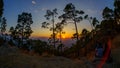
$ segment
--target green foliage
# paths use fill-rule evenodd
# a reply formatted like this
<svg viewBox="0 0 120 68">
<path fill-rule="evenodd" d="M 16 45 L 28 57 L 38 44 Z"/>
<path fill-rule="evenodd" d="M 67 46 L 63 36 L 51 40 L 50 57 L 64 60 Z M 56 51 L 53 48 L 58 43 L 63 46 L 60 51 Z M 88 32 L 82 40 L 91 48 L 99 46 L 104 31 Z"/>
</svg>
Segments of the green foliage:
<svg viewBox="0 0 120 68">
<path fill-rule="evenodd" d="M 95 18 L 97 17 L 89 17 L 87 14 L 86 16 L 85 14 L 84 19 L 88 20 L 90 24 L 92 29 L 95 29 L 96 27 L 99 23 L 99 21 Z"/>
<path fill-rule="evenodd" d="M 80 36 L 80 38 L 79 42 L 80 40 L 79 45 L 81 45 L 81 47 L 85 47 L 87 45 L 91 38 L 91 34 L 87 29 L 83 29 Z"/>
<path fill-rule="evenodd" d="M 114 8 L 115 6 L 114 11 L 114 13 L 116 18 L 120 18 L 120 1 L 119 0 L 115 0 L 114 3 Z"/>
<path fill-rule="evenodd" d="M 49 23 L 45 22 L 43 22 L 41 27 L 44 28 L 49 28 L 48 25 L 51 25 Z"/>
<path fill-rule="evenodd" d="M 56 32 L 59 33 L 63 31 L 64 24 L 61 22 L 59 23 L 57 23 L 55 29 Z"/>
<path fill-rule="evenodd" d="M 6 27 L 7 25 L 5 17 L 3 17 L 0 24 L 1 33 L 4 33 L 6 31 Z"/>
<path fill-rule="evenodd" d="M 31 13 L 23 12 L 23 13 L 18 15 L 18 21 L 16 22 L 18 22 L 14 30 L 13 31 L 13 27 L 11 27 L 10 31 L 12 31 L 12 34 L 16 36 L 13 36 L 19 40 L 19 43 L 21 40 L 23 46 L 23 38 L 25 40 L 29 39 L 29 38 L 32 33 L 33 32 L 31 28 L 31 24 L 33 24 L 32 17 Z M 21 38 L 21 39 L 18 38 L 22 37 Z"/>
<path fill-rule="evenodd" d="M 3 0 L 0 0 L 0 17 L 2 17 L 3 11 L 3 7 L 4 5 Z"/>
<path fill-rule="evenodd" d="M 76 7 L 72 3 L 70 3 L 66 5 L 63 11 L 64 11 L 64 14 L 63 14 L 59 17 L 60 18 L 66 21 L 66 22 L 69 22 L 70 21 L 70 22 L 73 22 L 75 24 L 75 31 L 77 32 L 75 34 L 73 34 L 73 37 L 71 38 L 76 39 L 76 45 L 78 45 L 78 40 L 79 40 L 79 33 L 78 33 L 78 27 L 77 27 L 77 23 L 80 22 L 83 20 L 83 14 L 84 14 L 84 11 L 83 10 L 77 10 Z M 79 51 L 77 51 L 79 56 Z M 76 47 L 77 48 L 77 47 Z M 77 50 L 78 50 L 78 49 Z"/>
<path fill-rule="evenodd" d="M 72 37 L 70 38 L 77 40 L 77 36 L 79 36 L 79 34 L 78 33 L 74 33 Z"/>
<path fill-rule="evenodd" d="M 16 27 L 15 29 L 12 25 L 12 27 L 10 27 L 9 31 L 12 39 L 14 39 L 14 40 L 19 38 L 19 35 L 17 29 L 19 28 Z"/>
<path fill-rule="evenodd" d="M 34 41 L 34 46 L 33 47 L 34 51 L 40 54 L 41 56 L 42 53 L 50 50 L 50 47 L 47 43 L 47 42 L 39 40 L 34 40 L 33 43 Z"/>
<path fill-rule="evenodd" d="M 51 17 L 57 17 L 55 16 L 59 13 L 57 13 L 57 9 L 56 8 L 54 9 L 51 11 L 52 10 L 48 10 L 47 9 L 46 14 L 45 16 L 47 20 L 50 20 L 51 18 L 54 19 Z"/>
<path fill-rule="evenodd" d="M 116 29 L 119 34 L 120 32 L 120 1 L 119 0 L 115 0 L 114 3 L 114 8 L 115 6 L 114 11 L 115 22 L 117 23 L 117 28 Z"/>
<path fill-rule="evenodd" d="M 20 36 L 21 34 L 22 38 L 29 38 L 29 37 L 33 31 L 31 29 L 31 24 L 33 24 L 32 17 L 31 13 L 29 13 L 23 12 L 22 14 L 18 15 L 18 23 L 16 27 L 18 27 L 18 32 Z"/>
<path fill-rule="evenodd" d="M 113 10 L 107 7 L 105 7 L 102 14 L 104 19 L 107 20 L 113 19 L 114 18 L 114 14 Z"/>
<path fill-rule="evenodd" d="M 52 20 L 52 27 L 49 28 L 49 27 L 47 27 L 51 24 L 47 22 L 43 22 L 41 27 L 44 28 L 48 28 L 51 30 L 49 31 L 53 31 L 53 34 L 52 32 L 50 39 L 52 39 L 50 40 L 54 42 L 52 42 L 55 49 L 56 38 L 55 34 L 56 36 L 55 31 L 55 17 L 58 15 L 57 10 L 56 8 L 54 9 L 51 11 L 52 10 L 48 10 L 47 9 L 46 14 L 44 17 L 48 20 L 50 20 L 50 23 Z"/>
<path fill-rule="evenodd" d="M 67 22 L 68 21 L 70 21 L 74 22 L 75 26 L 76 34 L 75 32 L 76 36 L 75 34 L 76 38 L 75 36 L 77 42 L 79 40 L 78 36 L 79 38 L 78 33 L 77 23 L 83 20 L 82 14 L 83 16 L 84 12 L 85 11 L 80 10 L 77 10 L 75 6 L 71 3 L 70 3 L 66 5 L 63 11 L 64 11 L 64 15 L 63 13 L 59 18 L 61 18 Z"/>
<path fill-rule="evenodd" d="M 55 29 L 56 34 L 58 34 L 59 38 L 59 43 L 62 44 L 62 34 L 66 34 L 65 33 L 63 30 L 64 26 L 66 25 L 64 20 L 60 21 L 62 22 L 56 24 Z"/>
<path fill-rule="evenodd" d="M 15 31 L 14 27 L 10 27 L 9 31 L 12 37 L 15 36 Z"/>
<path fill-rule="evenodd" d="M 4 42 L 3 38 L 0 37 L 0 46 L 4 44 Z"/>
<path fill-rule="evenodd" d="M 76 53 L 76 49 L 77 51 L 76 46 L 76 45 L 73 44 L 70 48 L 66 48 L 63 53 L 63 56 L 71 58 L 75 56 L 74 53 Z"/>
<path fill-rule="evenodd" d="M 120 26 L 119 28 L 120 25 L 119 22 L 120 24 L 119 18 L 120 20 L 120 14 L 119 16 L 120 12 L 119 13 L 120 9 L 120 1 L 119 0 L 115 0 L 114 3 L 114 10 L 109 8 L 110 7 L 105 7 L 102 13 L 103 19 L 100 25 L 100 29 L 103 33 L 104 34 L 109 33 L 109 35 L 111 35 L 118 32 L 119 33 Z"/>
</svg>

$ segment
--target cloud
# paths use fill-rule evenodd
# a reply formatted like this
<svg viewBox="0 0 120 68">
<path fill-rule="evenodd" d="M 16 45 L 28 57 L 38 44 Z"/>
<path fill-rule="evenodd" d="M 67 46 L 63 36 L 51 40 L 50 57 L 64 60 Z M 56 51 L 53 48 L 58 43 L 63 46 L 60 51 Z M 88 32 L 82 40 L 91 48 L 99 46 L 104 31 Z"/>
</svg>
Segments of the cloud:
<svg viewBox="0 0 120 68">
<path fill-rule="evenodd" d="M 40 12 L 38 10 L 34 10 L 35 13 Z"/>
<path fill-rule="evenodd" d="M 49 10 L 47 8 L 43 8 L 40 10 L 44 11 Z"/>
<path fill-rule="evenodd" d="M 90 14 L 96 14 L 97 12 L 97 10 L 87 9 L 87 12 Z"/>
<path fill-rule="evenodd" d="M 34 10 L 35 13 L 38 13 L 40 11 L 38 10 Z"/>
<path fill-rule="evenodd" d="M 37 3 L 33 0 L 32 0 L 32 4 L 35 5 Z"/>
<path fill-rule="evenodd" d="M 33 10 L 36 14 L 37 13 L 41 11 L 45 11 L 49 9 L 46 8 L 42 8 Z"/>
</svg>

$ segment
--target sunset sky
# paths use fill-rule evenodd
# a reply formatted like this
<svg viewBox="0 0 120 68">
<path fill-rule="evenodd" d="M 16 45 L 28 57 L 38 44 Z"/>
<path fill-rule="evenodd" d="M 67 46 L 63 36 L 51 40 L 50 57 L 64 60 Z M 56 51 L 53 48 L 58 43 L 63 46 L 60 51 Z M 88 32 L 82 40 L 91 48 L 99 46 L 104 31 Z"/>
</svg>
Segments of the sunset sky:
<svg viewBox="0 0 120 68">
<path fill-rule="evenodd" d="M 114 0 L 4 0 L 4 12 L 3 16 L 6 17 L 7 21 L 7 32 L 11 26 L 15 27 L 17 23 L 18 14 L 21 14 L 23 12 L 27 12 L 32 13 L 33 22 L 35 22 L 32 25 L 32 29 L 34 32 L 32 35 L 32 37 L 49 37 L 51 33 L 48 29 L 45 29 L 41 28 L 41 23 L 47 20 L 45 18 L 44 16 L 46 12 L 47 9 L 53 10 L 51 9 L 57 8 L 58 10 L 59 15 L 58 16 L 62 14 L 63 12 L 63 10 L 66 4 L 71 3 L 73 3 L 79 11 L 80 10 L 84 10 L 87 15 L 88 13 L 88 15 L 93 17 L 97 17 L 97 19 L 102 20 L 102 10 L 107 6 L 111 8 L 113 8 L 113 4 Z M 63 36 L 66 37 L 70 37 L 75 31 L 74 24 L 71 23 L 66 26 L 65 25 L 64 31 L 67 33 Z M 78 23 L 79 34 L 83 28 L 87 28 L 89 30 L 91 29 L 90 24 L 89 25 L 88 21 L 85 21 Z M 56 18 L 56 23 L 59 22 L 58 18 L 57 20 Z"/>
</svg>

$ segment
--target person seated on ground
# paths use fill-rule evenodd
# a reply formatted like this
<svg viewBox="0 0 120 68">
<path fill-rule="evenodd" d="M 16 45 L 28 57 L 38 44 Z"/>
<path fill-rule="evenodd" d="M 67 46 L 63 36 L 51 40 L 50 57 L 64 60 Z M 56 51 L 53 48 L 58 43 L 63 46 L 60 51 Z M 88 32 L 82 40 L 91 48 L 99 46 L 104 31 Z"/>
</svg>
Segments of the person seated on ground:
<svg viewBox="0 0 120 68">
<path fill-rule="evenodd" d="M 103 47 L 101 43 L 97 43 L 95 51 L 95 57 L 98 58 L 102 58 L 103 56 L 103 50 L 104 52 Z"/>
<path fill-rule="evenodd" d="M 96 43 L 95 52 L 95 56 L 93 61 L 91 62 L 95 63 L 96 61 L 100 61 L 102 59 L 103 55 L 103 50 L 104 52 L 103 45 L 99 42 Z"/>
<path fill-rule="evenodd" d="M 97 64 L 96 68 L 102 68 L 104 64 L 108 63 L 112 63 L 113 61 L 111 54 L 111 39 L 108 39 L 106 43 L 104 43 L 105 45 L 104 46 L 104 50 L 102 59 L 99 64 Z"/>
</svg>

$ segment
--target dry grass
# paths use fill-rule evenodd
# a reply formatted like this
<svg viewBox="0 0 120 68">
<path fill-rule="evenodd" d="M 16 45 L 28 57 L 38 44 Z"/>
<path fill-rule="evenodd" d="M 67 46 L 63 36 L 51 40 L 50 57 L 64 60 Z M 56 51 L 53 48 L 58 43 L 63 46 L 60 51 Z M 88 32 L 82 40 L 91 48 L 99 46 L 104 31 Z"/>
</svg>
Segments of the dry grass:
<svg viewBox="0 0 120 68">
<path fill-rule="evenodd" d="M 74 61 L 63 57 L 58 56 L 60 57 L 56 56 L 46 56 L 44 57 L 35 55 L 31 56 L 33 55 L 24 54 L 26 53 L 21 53 L 19 49 L 18 48 L 6 46 L 5 48 L 5 46 L 1 46 L 0 49 L 0 68 L 85 68 L 85 66 L 79 63 L 72 62 Z"/>
</svg>

